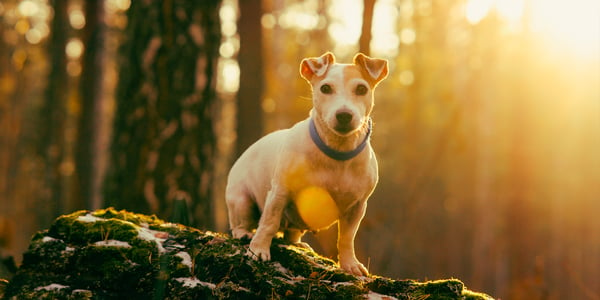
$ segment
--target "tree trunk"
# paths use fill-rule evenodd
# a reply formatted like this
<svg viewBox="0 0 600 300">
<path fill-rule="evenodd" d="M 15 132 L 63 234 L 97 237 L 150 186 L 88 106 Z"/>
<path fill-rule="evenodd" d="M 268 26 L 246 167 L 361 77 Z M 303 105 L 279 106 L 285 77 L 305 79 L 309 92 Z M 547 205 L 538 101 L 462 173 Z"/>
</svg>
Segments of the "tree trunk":
<svg viewBox="0 0 600 300">
<path fill-rule="evenodd" d="M 375 2 L 377 0 L 364 0 L 363 13 L 363 20 L 360 38 L 359 39 L 359 51 L 366 55 L 370 55 L 370 44 L 372 37 L 372 22 L 374 10 Z"/>
<path fill-rule="evenodd" d="M 82 41 L 86 47 L 82 57 L 82 71 L 80 80 L 81 114 L 79 118 L 78 136 L 76 153 L 77 183 L 77 191 L 78 203 L 89 209 L 99 208 L 99 194 L 97 181 L 99 176 L 97 162 L 100 155 L 97 150 L 98 130 L 101 126 L 98 124 L 102 114 L 100 107 L 103 69 L 101 55 L 104 39 L 103 34 L 102 21 L 104 13 L 104 1 L 94 0 L 84 1 L 86 25 L 82 33 Z"/>
<path fill-rule="evenodd" d="M 116 110 L 109 171 L 105 184 L 104 199 L 108 205 L 135 210 L 139 212 L 156 214 L 164 218 L 171 218 L 174 204 L 184 200 L 194 216 L 190 223 L 201 228 L 212 228 L 211 193 L 214 149 L 216 140 L 212 119 L 216 97 L 215 87 L 218 50 L 220 42 L 219 1 L 132 1 L 128 14 L 126 38 L 122 47 L 120 76 L 116 94 Z"/>
<path fill-rule="evenodd" d="M 61 172 L 61 165 L 65 158 L 64 130 L 66 117 L 66 105 L 68 98 L 68 79 L 66 71 L 67 60 L 65 52 L 67 41 L 67 33 L 69 28 L 67 12 L 68 0 L 55 0 L 51 1 L 54 12 L 51 28 L 51 34 L 48 45 L 48 53 L 50 68 L 45 96 L 45 102 L 40 111 L 40 136 L 37 147 L 39 155 L 45 158 L 45 186 L 41 203 L 46 203 L 46 207 L 54 207 L 54 209 L 47 209 L 55 216 L 59 215 L 65 211 L 66 192 L 63 185 L 65 172 Z"/>
<path fill-rule="evenodd" d="M 240 49 L 238 59 L 240 67 L 240 87 L 237 98 L 238 102 L 237 127 L 237 156 L 241 155 L 250 145 L 260 138 L 263 133 L 263 114 L 261 103 L 262 103 L 263 89 L 264 84 L 262 52 L 262 27 L 261 23 L 262 9 L 261 1 L 239 1 L 241 15 L 239 21 Z"/>
</svg>

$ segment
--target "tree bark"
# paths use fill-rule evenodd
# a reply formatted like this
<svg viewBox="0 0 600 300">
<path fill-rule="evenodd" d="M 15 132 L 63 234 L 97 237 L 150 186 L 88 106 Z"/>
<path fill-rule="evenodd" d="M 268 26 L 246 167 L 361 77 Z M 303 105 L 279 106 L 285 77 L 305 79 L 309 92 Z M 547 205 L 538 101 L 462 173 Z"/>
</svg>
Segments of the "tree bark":
<svg viewBox="0 0 600 300">
<path fill-rule="evenodd" d="M 359 51 L 369 56 L 370 54 L 370 44 L 372 37 L 372 22 L 374 10 L 375 0 L 364 0 L 363 13 L 363 20 L 360 38 L 359 39 Z"/>
<path fill-rule="evenodd" d="M 68 0 L 55 0 L 51 1 L 54 12 L 51 28 L 51 34 L 48 45 L 48 53 L 50 69 L 45 94 L 45 102 L 40 110 L 40 132 L 37 149 L 39 155 L 45 158 L 45 187 L 42 194 L 43 202 L 54 209 L 48 209 L 55 216 L 59 215 L 65 211 L 65 198 L 66 192 L 62 184 L 64 177 L 60 169 L 62 163 L 65 157 L 64 148 L 64 131 L 66 116 L 65 108 L 68 98 L 68 77 L 66 71 L 67 60 L 65 52 L 67 41 L 67 33 L 69 28 L 67 10 Z"/>
<path fill-rule="evenodd" d="M 262 27 L 261 23 L 262 9 L 261 1 L 239 1 L 241 15 L 239 20 L 240 52 L 239 50 L 238 60 L 240 67 L 240 87 L 237 98 L 238 102 L 237 127 L 237 156 L 241 155 L 248 147 L 262 136 L 263 132 L 263 111 L 261 106 L 264 86 L 262 45 Z"/>
<path fill-rule="evenodd" d="M 211 193 L 214 149 L 216 140 L 212 119 L 216 97 L 215 85 L 218 50 L 220 43 L 219 1 L 171 1 L 133 1 L 128 12 L 128 23 L 125 40 L 121 50 L 121 63 L 120 76 L 116 94 L 116 110 L 109 171 L 105 184 L 104 198 L 107 204 L 146 213 L 153 213 L 168 219 L 172 217 L 174 204 L 185 200 L 192 213 L 191 224 L 201 228 L 212 228 Z"/>
<path fill-rule="evenodd" d="M 101 54 L 104 38 L 104 31 L 102 23 L 104 12 L 104 1 L 94 0 L 84 1 L 86 25 L 82 33 L 82 41 L 85 46 L 85 50 L 82 57 L 82 71 L 80 81 L 79 90 L 81 101 L 81 113 L 79 121 L 76 155 L 77 192 L 78 204 L 89 209 L 99 208 L 97 181 L 99 175 L 97 162 L 100 156 L 97 149 L 99 123 L 102 113 L 100 108 L 103 67 Z"/>
</svg>

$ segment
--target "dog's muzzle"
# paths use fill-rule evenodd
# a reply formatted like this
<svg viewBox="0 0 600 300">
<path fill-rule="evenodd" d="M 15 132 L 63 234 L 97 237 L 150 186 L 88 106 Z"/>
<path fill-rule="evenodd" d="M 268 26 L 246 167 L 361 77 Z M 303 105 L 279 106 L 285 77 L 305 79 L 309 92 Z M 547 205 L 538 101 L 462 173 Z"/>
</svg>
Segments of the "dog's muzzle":
<svg viewBox="0 0 600 300">
<path fill-rule="evenodd" d="M 340 111 L 335 114 L 336 120 L 336 125 L 334 128 L 337 132 L 342 134 L 346 134 L 354 130 L 355 129 L 352 123 L 353 119 L 353 115 L 349 112 L 345 111 Z"/>
</svg>

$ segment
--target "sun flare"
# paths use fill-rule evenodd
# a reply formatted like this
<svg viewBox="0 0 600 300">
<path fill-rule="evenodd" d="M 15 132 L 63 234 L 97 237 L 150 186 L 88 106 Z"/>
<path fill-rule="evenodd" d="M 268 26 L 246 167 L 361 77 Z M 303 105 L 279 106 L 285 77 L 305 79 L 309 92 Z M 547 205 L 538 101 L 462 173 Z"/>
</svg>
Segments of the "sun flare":
<svg viewBox="0 0 600 300">
<path fill-rule="evenodd" d="M 595 55 L 597 59 L 600 54 L 600 1 L 594 0 L 575 0 L 571 1 L 547 0 L 533 0 L 531 4 L 531 28 L 534 32 L 538 33 L 550 43 L 567 47 L 576 54 L 586 56 Z"/>
<path fill-rule="evenodd" d="M 597 60 L 600 53 L 600 1 L 592 0 L 575 0 L 571 1 L 549 0 L 469 0 L 466 4 L 464 9 L 465 17 L 469 23 L 475 25 L 492 13 L 496 13 L 500 19 L 510 26 L 524 24 L 528 30 L 550 46 L 561 51 L 565 50 L 577 56 L 587 57 L 595 56 Z"/>
</svg>

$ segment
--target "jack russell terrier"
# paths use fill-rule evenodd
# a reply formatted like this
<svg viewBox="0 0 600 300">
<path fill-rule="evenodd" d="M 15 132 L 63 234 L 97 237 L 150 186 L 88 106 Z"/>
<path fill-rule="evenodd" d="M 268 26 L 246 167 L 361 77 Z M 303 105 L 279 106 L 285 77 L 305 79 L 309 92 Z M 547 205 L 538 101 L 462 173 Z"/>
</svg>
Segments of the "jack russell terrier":
<svg viewBox="0 0 600 300">
<path fill-rule="evenodd" d="M 352 64 L 337 64 L 333 54 L 328 52 L 319 57 L 303 59 L 300 65 L 300 75 L 311 85 L 313 106 L 308 118 L 297 123 L 293 127 L 268 134 L 249 147 L 234 164 L 229 174 L 226 190 L 226 199 L 233 238 L 251 238 L 247 254 L 256 259 L 267 261 L 271 259 L 270 250 L 272 239 L 279 231 L 283 232 L 285 241 L 307 247 L 300 239 L 307 230 L 319 230 L 338 222 L 338 257 L 340 267 L 349 273 L 360 276 L 368 275 L 367 269 L 355 257 L 354 240 L 360 223 L 365 214 L 367 200 L 378 182 L 378 165 L 370 143 L 372 124 L 370 116 L 374 103 L 373 89 L 389 74 L 387 60 L 371 58 L 361 53 L 355 56 Z"/>
</svg>

